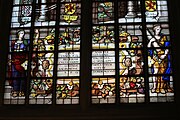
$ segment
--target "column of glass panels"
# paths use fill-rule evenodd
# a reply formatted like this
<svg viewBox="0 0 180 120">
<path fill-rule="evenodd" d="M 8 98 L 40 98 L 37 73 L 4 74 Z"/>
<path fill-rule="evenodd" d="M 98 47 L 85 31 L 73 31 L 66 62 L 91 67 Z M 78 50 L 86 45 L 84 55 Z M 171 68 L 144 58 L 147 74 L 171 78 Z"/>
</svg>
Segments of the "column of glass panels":
<svg viewBox="0 0 180 120">
<path fill-rule="evenodd" d="M 92 24 L 93 22 L 92 29 L 92 70 L 91 77 L 92 75 L 91 86 L 91 100 L 93 104 L 111 103 L 115 103 L 115 52 L 115 42 L 114 33 L 115 35 L 114 26 L 114 2 L 105 0 L 97 1 L 98 0 L 93 0 L 92 5 Z"/>
<path fill-rule="evenodd" d="M 32 42 L 33 42 L 31 59 L 30 86 L 29 100 L 29 104 L 52 104 L 53 81 L 54 62 L 55 44 L 55 27 L 56 21 L 57 5 L 57 1 L 55 0 L 36 0 L 35 11 L 33 38 Z"/>
<path fill-rule="evenodd" d="M 173 102 L 174 100 L 174 94 L 173 83 L 172 70 L 171 41 L 168 19 L 168 13 L 167 0 L 146 0 L 145 2 L 146 26 L 147 39 L 146 39 L 148 44 L 145 46 L 148 47 L 148 63 L 149 83 L 149 88 L 150 102 Z"/>
<path fill-rule="evenodd" d="M 80 79 L 80 53 L 81 33 L 81 26 L 80 28 L 81 22 L 81 4 L 80 0 L 61 0 L 60 9 L 60 16 L 58 16 L 60 19 L 59 27 L 58 44 L 58 55 L 57 72 L 56 89 L 56 104 L 79 104 L 79 91 L 80 83 L 79 85 Z"/>
<path fill-rule="evenodd" d="M 25 1 L 19 0 L 14 0 L 13 3 L 12 15 L 11 22 L 11 26 L 9 36 L 9 52 L 7 58 L 6 77 L 4 92 L 4 104 L 25 104 L 25 95 L 26 91 L 27 73 L 28 59 L 29 49 L 30 51 L 29 45 L 31 41 L 30 38 L 31 15 L 32 11 L 32 2 L 29 0 L 23 0 Z"/>
<path fill-rule="evenodd" d="M 122 0 L 118 2 L 118 13 L 119 33 L 119 73 L 120 77 L 119 78 L 120 86 L 119 84 L 120 91 L 120 103 L 140 103 L 145 102 L 145 86 L 144 73 L 143 66 L 144 68 L 143 48 L 143 38 L 141 29 L 142 23 L 141 4 L 139 0 L 130 1 L 130 0 Z"/>
</svg>

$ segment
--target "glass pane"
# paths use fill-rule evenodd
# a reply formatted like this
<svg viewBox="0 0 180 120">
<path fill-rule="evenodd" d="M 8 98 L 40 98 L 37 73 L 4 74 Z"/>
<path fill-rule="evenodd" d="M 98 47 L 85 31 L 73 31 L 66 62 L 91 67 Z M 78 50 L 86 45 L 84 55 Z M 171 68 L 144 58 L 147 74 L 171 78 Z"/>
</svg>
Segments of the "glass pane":
<svg viewBox="0 0 180 120">
<path fill-rule="evenodd" d="M 79 3 L 62 3 L 60 9 L 60 25 L 80 25 L 81 15 L 81 4 Z"/>
<path fill-rule="evenodd" d="M 13 6 L 12 15 L 11 23 L 11 27 L 30 27 L 31 25 L 31 17 L 32 9 L 32 5 L 23 5 L 19 6 Z"/>
<path fill-rule="evenodd" d="M 146 28 L 147 37 L 148 45 L 147 43 L 148 51 L 148 72 L 151 76 L 149 78 L 149 86 L 150 102 L 173 102 L 174 100 L 173 80 L 172 73 L 172 68 L 171 43 L 170 38 L 169 25 L 167 24 L 162 24 L 158 23 L 160 24 L 147 24 L 147 30 Z"/>
<path fill-rule="evenodd" d="M 58 17 L 60 18 L 58 40 L 58 50 L 57 71 L 57 75 L 58 79 L 56 81 L 56 104 L 79 104 L 79 94 L 80 88 L 79 90 L 80 79 L 78 78 L 80 75 L 80 54 L 81 34 L 81 26 L 80 28 L 81 22 L 81 4 L 82 3 L 78 2 L 82 0 L 61 0 L 60 9 L 60 14 Z"/>
<path fill-rule="evenodd" d="M 115 52 L 113 51 L 93 51 L 92 54 L 92 76 L 104 76 L 111 75 L 115 75 Z"/>
<path fill-rule="evenodd" d="M 144 82 L 145 82 L 143 77 L 131 77 L 127 76 L 125 77 L 120 77 L 120 102 L 123 103 L 140 103 L 145 102 L 145 86 Z"/>
<path fill-rule="evenodd" d="M 25 104 L 25 98 L 26 88 L 27 76 L 28 70 L 27 72 L 28 60 L 28 54 L 24 52 L 15 52 L 13 53 L 9 53 L 7 62 L 8 60 L 6 71 L 7 69 L 6 74 L 5 88 L 4 97 L 4 104 Z"/>
<path fill-rule="evenodd" d="M 157 76 L 153 76 L 149 77 L 149 90 L 150 98 L 150 102 L 174 102 L 174 95 L 173 80 L 172 76 L 166 75 L 159 75 Z"/>
<path fill-rule="evenodd" d="M 55 34 L 55 28 L 35 28 L 34 33 L 33 47 L 33 51 L 39 51 L 37 52 L 44 51 L 54 51 Z"/>
<path fill-rule="evenodd" d="M 52 104 L 52 91 L 53 83 L 53 79 L 48 79 L 44 78 L 46 79 L 32 79 L 30 85 L 30 91 L 29 100 L 29 104 Z"/>
<path fill-rule="evenodd" d="M 93 2 L 93 12 L 92 10 L 93 14 L 92 12 L 93 16 L 92 16 L 93 18 L 93 23 L 96 24 L 110 23 L 114 23 L 114 4 L 111 2 Z"/>
<path fill-rule="evenodd" d="M 72 79 L 59 79 L 57 80 L 56 93 L 56 103 L 59 104 L 78 104 L 79 102 L 79 79 L 74 78 Z"/>
<path fill-rule="evenodd" d="M 171 53 L 169 52 L 172 52 L 168 49 L 150 49 L 149 52 L 148 58 L 149 74 L 165 74 L 167 75 L 172 74 L 172 70 Z"/>
<path fill-rule="evenodd" d="M 57 70 L 58 70 L 57 76 L 59 77 L 64 76 L 62 77 L 69 76 L 80 76 L 80 52 L 60 52 L 58 55 L 58 66 Z"/>
<path fill-rule="evenodd" d="M 115 44 L 114 33 L 114 27 L 112 26 L 93 26 L 93 28 L 92 33 L 93 31 L 92 40 L 92 45 L 93 49 L 110 49 L 115 48 Z"/>
<path fill-rule="evenodd" d="M 33 53 L 32 57 L 31 66 L 31 75 L 34 79 L 33 78 L 30 82 L 30 91 L 29 100 L 29 104 L 52 104 L 52 98 L 53 80 L 52 76 L 53 78 L 54 57 L 54 53 Z"/>
<path fill-rule="evenodd" d="M 160 48 L 158 47 L 164 48 L 164 47 L 166 48 L 171 46 L 170 38 L 169 25 L 167 24 L 162 24 L 158 23 L 160 24 L 148 24 L 147 27 L 146 31 L 147 35 L 147 40 L 148 42 L 147 47 L 150 48 Z"/>
<path fill-rule="evenodd" d="M 146 20 L 148 22 L 168 22 L 168 13 L 167 0 L 145 0 L 145 4 L 146 12 L 145 10 Z"/>
<path fill-rule="evenodd" d="M 92 51 L 92 69 L 91 76 L 93 76 L 93 77 L 91 81 L 91 88 L 92 92 L 91 96 L 92 100 L 91 102 L 94 104 L 113 103 L 115 103 L 115 77 L 114 79 L 115 73 L 115 31 L 114 22 L 115 24 L 114 15 L 114 3 L 115 2 L 102 0 L 100 0 L 102 1 L 96 0 L 92 2 L 92 24 L 93 22 L 92 31 L 92 49 L 95 51 Z M 100 78 L 96 76 L 101 76 L 101 78 Z M 101 50 L 99 52 L 98 48 L 99 49 Z"/>
<path fill-rule="evenodd" d="M 11 25 L 11 29 L 9 33 L 9 51 L 7 59 L 6 74 L 5 86 L 4 90 L 4 104 L 25 104 L 25 100 L 27 88 L 27 83 L 29 60 L 30 42 L 31 42 L 30 38 L 30 34 L 31 32 L 29 27 L 31 26 L 31 21 L 32 5 L 32 1 L 30 0 L 15 0 L 13 1 L 12 12 Z"/>
<path fill-rule="evenodd" d="M 81 32 L 80 31 L 80 27 L 68 27 L 62 28 L 62 27 L 58 30 L 60 31 L 58 43 L 60 44 L 58 44 L 59 48 L 57 49 L 62 50 L 79 50 L 80 48 L 81 37 L 80 36 Z"/>
<path fill-rule="evenodd" d="M 111 103 L 115 103 L 115 78 L 92 78 L 91 87 L 92 103 L 95 104 Z"/>
<path fill-rule="evenodd" d="M 119 23 L 131 23 L 129 22 L 133 23 L 138 22 L 142 22 L 141 6 L 141 2 L 138 0 L 128 1 L 130 0 L 126 1 L 128 0 L 122 0 L 118 2 L 118 13 Z"/>
<path fill-rule="evenodd" d="M 144 63 L 143 61 L 142 50 L 134 49 L 136 50 L 131 49 L 133 50 L 120 50 L 119 53 L 119 57 L 120 69 L 119 67 L 120 71 L 120 75 L 142 75 L 144 73 L 143 68 Z"/>
<path fill-rule="evenodd" d="M 143 46 L 142 32 L 140 28 L 142 26 L 140 25 L 120 25 L 119 28 L 119 48 L 123 49 L 126 48 L 142 48 Z"/>
<path fill-rule="evenodd" d="M 53 77 L 53 73 L 54 61 L 54 53 L 46 53 L 40 52 L 42 53 L 38 52 L 40 53 L 34 53 L 32 54 L 31 67 L 31 76 L 34 77 L 46 77 L 44 78 L 49 77 Z"/>
<path fill-rule="evenodd" d="M 38 0 L 36 1 L 35 14 L 35 26 L 51 26 L 55 25 L 56 17 L 56 13 L 57 9 L 56 11 L 57 7 L 56 0 Z"/>
<path fill-rule="evenodd" d="M 25 51 L 29 51 L 30 39 L 30 30 L 28 29 L 11 29 L 10 35 L 9 38 L 9 51 L 12 52 L 20 52 L 24 51 L 25 53 Z"/>
</svg>

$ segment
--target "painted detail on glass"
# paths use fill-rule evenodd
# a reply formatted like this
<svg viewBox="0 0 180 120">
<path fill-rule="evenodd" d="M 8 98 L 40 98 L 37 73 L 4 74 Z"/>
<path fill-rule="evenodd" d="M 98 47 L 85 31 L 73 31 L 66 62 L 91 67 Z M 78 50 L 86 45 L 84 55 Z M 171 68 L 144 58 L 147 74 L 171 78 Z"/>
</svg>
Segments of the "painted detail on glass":
<svg viewBox="0 0 180 120">
<path fill-rule="evenodd" d="M 52 104 L 52 94 L 53 76 L 54 58 L 54 53 L 33 53 L 31 64 L 31 77 L 35 78 L 31 80 L 30 85 L 30 91 L 29 100 L 29 104 Z"/>
<path fill-rule="evenodd" d="M 27 79 L 27 75 L 28 59 L 28 55 L 30 40 L 30 36 L 29 34 L 30 30 L 28 29 L 12 29 L 10 34 L 9 43 L 9 51 L 12 53 L 9 53 L 8 58 L 7 69 L 6 76 L 7 78 L 5 82 L 5 89 L 4 100 L 4 104 L 24 104 L 25 102 L 26 85 Z"/>
<path fill-rule="evenodd" d="M 79 102 L 79 79 L 73 78 L 74 79 L 69 79 L 70 78 L 66 79 L 59 79 L 57 80 L 56 91 L 56 103 L 59 104 L 78 104 Z"/>
<path fill-rule="evenodd" d="M 119 52 L 120 68 L 120 75 L 139 75 L 143 74 L 143 67 L 144 63 L 143 61 L 142 50 L 137 50 L 138 49 L 134 50 L 120 50 Z"/>
<path fill-rule="evenodd" d="M 146 12 L 145 10 L 146 20 L 148 22 L 168 22 L 168 13 L 167 0 L 145 0 L 145 6 Z"/>
<path fill-rule="evenodd" d="M 137 0 L 132 1 L 128 0 L 129 1 L 121 0 L 123 1 L 119 1 L 118 4 L 118 11 L 119 23 L 127 23 L 132 22 L 130 23 L 138 22 L 142 22 L 141 6 L 141 2 Z"/>
<path fill-rule="evenodd" d="M 30 88 L 30 93 L 29 100 L 29 104 L 52 104 L 52 92 L 53 80 L 51 79 L 33 79 L 32 81 L 31 79 Z"/>
<path fill-rule="evenodd" d="M 114 12 L 113 14 L 114 10 L 113 8 L 114 6 L 112 2 L 94 2 L 93 5 L 93 23 L 106 23 L 104 22 L 109 23 L 114 23 Z"/>
<path fill-rule="evenodd" d="M 92 45 L 93 49 L 108 49 L 115 48 L 115 44 L 114 33 L 114 27 L 112 26 L 93 26 L 93 28 L 92 33 L 93 31 L 92 40 Z"/>
<path fill-rule="evenodd" d="M 56 15 L 56 8 L 57 10 L 56 0 L 36 0 L 35 15 L 36 15 L 35 18 L 35 26 L 50 26 L 55 25 Z"/>
<path fill-rule="evenodd" d="M 169 29 L 169 25 L 167 24 L 148 24 L 147 26 L 147 30 L 146 30 L 148 37 L 147 35 L 148 45 L 147 43 L 148 51 L 148 72 L 150 75 L 149 79 L 149 83 L 150 91 L 149 89 L 150 97 L 150 101 L 153 102 L 166 102 L 173 101 L 174 96 L 173 79 L 171 75 L 172 75 L 172 65 L 171 46 Z"/>
<path fill-rule="evenodd" d="M 57 69 L 58 71 L 57 75 L 58 77 L 65 76 L 63 77 L 68 76 L 80 76 L 80 53 L 78 52 L 60 52 L 58 55 L 58 67 Z"/>
<path fill-rule="evenodd" d="M 140 28 L 140 25 L 122 25 L 120 26 L 119 27 L 119 48 L 123 49 L 126 48 L 142 48 L 143 46 L 142 42 L 143 42 L 142 36 L 142 32 Z"/>
<path fill-rule="evenodd" d="M 115 103 L 115 78 L 92 78 L 91 87 L 92 103 L 96 103 L 95 104 L 99 103 L 103 104 L 101 103 Z"/>
<path fill-rule="evenodd" d="M 80 48 L 80 40 L 81 42 L 80 33 L 80 27 L 67 27 L 65 28 L 60 28 L 60 32 L 59 39 L 58 44 L 59 42 L 58 47 L 59 45 L 59 50 L 79 50 Z"/>
<path fill-rule="evenodd" d="M 80 17 L 81 11 L 81 4 L 79 3 L 63 3 L 65 4 L 61 4 L 60 13 L 61 13 L 60 16 L 60 25 L 79 25 L 80 23 L 81 15 Z"/>
<path fill-rule="evenodd" d="M 145 89 L 144 78 L 142 77 L 131 77 L 128 76 L 124 77 L 120 77 L 120 98 L 121 96 L 120 101 L 122 103 L 140 103 L 145 102 Z"/>
<path fill-rule="evenodd" d="M 27 74 L 28 58 L 28 54 L 27 54 L 23 52 L 15 52 L 8 55 L 7 71 L 6 74 L 7 78 L 5 82 L 5 87 L 4 100 L 4 104 L 25 104 L 25 96 L 26 90 Z"/>
<path fill-rule="evenodd" d="M 33 51 L 40 51 L 38 52 L 43 51 L 54 51 L 55 34 L 55 28 L 48 28 L 50 29 L 44 28 L 38 28 L 40 29 L 35 29 L 34 32 L 33 48 Z"/>
<path fill-rule="evenodd" d="M 54 53 L 33 53 L 31 67 L 31 76 L 34 77 L 53 77 L 53 73 L 54 61 Z"/>
<path fill-rule="evenodd" d="M 92 76 L 102 76 L 111 75 L 115 75 L 115 52 L 113 51 L 93 51 L 92 54 Z"/>
</svg>

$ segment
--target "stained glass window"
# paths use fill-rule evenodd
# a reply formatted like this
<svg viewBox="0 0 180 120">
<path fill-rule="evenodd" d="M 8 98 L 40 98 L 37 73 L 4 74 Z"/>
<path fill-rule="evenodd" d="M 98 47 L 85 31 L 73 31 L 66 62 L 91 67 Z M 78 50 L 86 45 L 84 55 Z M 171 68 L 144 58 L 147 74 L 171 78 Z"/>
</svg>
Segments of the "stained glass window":
<svg viewBox="0 0 180 120">
<path fill-rule="evenodd" d="M 113 104 L 136 103 L 163 102 L 174 102 L 174 82 L 172 60 L 172 54 L 171 35 L 169 17 L 168 4 L 168 0 L 91 0 L 90 8 L 91 13 L 85 14 L 82 10 L 84 6 L 82 0 L 13 0 L 12 9 L 11 21 L 9 33 L 9 42 L 6 69 L 6 75 L 4 89 L 4 104 L 80 104 L 80 93 L 84 92 L 83 89 L 85 81 L 82 76 L 88 76 L 86 87 L 91 92 L 85 91 L 89 97 L 91 104 Z M 82 62 L 87 59 L 83 56 L 85 52 L 90 55 L 87 64 Z M 91 19 L 86 23 L 85 19 L 87 16 Z M 87 72 L 88 75 L 82 75 Z M 86 24 L 91 26 L 85 27 Z M 89 68 L 84 67 L 89 66 Z"/>
<path fill-rule="evenodd" d="M 112 0 L 92 0 L 92 24 L 93 22 L 92 31 L 92 87 L 91 98 L 93 104 L 112 103 L 116 103 L 112 99 L 118 98 L 116 101 L 119 103 L 143 103 L 147 101 L 150 102 L 170 102 L 174 101 L 173 79 L 172 72 L 171 40 L 168 19 L 168 8 L 166 0 L 147 0 L 143 1 L 137 0 L 132 1 L 128 0 L 118 0 L 120 1 Z M 111 86 L 120 86 L 114 88 Z"/>
<path fill-rule="evenodd" d="M 11 29 L 9 37 L 9 50 L 6 79 L 5 85 L 4 104 L 25 104 L 26 102 L 29 104 L 52 104 L 54 95 L 56 99 L 56 104 L 79 104 L 80 63 L 80 54 L 81 32 L 81 4 L 80 0 L 63 0 L 59 1 L 55 0 L 13 0 L 13 9 L 11 23 Z"/>
</svg>

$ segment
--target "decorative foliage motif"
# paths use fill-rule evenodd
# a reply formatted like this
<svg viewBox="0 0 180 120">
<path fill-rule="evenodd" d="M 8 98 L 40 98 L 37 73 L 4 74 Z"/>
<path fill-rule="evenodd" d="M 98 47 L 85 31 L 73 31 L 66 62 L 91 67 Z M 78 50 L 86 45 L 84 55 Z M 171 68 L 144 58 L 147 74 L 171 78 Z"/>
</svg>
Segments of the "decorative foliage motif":
<svg viewBox="0 0 180 120">
<path fill-rule="evenodd" d="M 95 49 L 105 49 L 110 48 L 108 49 L 112 48 L 115 48 L 115 44 L 113 43 L 115 43 L 114 34 L 114 27 L 112 26 L 94 26 L 92 32 L 93 32 L 92 39 L 92 43 L 94 44 L 91 46 Z"/>
<path fill-rule="evenodd" d="M 57 99 L 57 103 L 60 104 L 78 104 L 79 100 L 79 79 L 58 79 L 57 82 L 56 91 L 57 89 L 56 95 Z"/>
<path fill-rule="evenodd" d="M 92 90 L 91 89 L 92 99 L 92 103 L 115 103 L 115 79 L 113 78 L 92 78 L 91 88 Z"/>
</svg>

